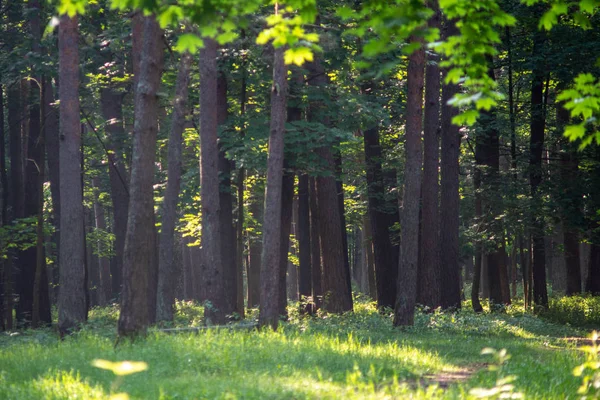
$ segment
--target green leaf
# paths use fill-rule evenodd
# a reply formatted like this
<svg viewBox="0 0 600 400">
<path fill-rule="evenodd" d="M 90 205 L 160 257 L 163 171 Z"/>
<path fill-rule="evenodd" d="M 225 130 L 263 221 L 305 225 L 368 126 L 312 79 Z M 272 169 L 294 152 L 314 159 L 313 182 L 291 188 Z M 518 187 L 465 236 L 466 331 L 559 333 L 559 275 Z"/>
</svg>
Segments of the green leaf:
<svg viewBox="0 0 600 400">
<path fill-rule="evenodd" d="M 309 48 L 305 47 L 300 47 L 296 48 L 293 48 L 286 50 L 284 56 L 284 60 L 286 64 L 294 64 L 299 66 L 303 65 L 305 61 L 313 61 L 313 53 Z"/>
<path fill-rule="evenodd" d="M 175 50 L 182 53 L 186 51 L 194 55 L 198 50 L 198 49 L 203 47 L 204 43 L 202 39 L 196 35 L 191 33 L 187 33 L 181 35 L 178 39 L 177 43 L 175 47 Z"/>
<path fill-rule="evenodd" d="M 452 120 L 453 124 L 461 126 L 462 125 L 471 126 L 475 124 L 479 116 L 479 112 L 476 110 L 469 110 L 455 116 Z"/>
</svg>

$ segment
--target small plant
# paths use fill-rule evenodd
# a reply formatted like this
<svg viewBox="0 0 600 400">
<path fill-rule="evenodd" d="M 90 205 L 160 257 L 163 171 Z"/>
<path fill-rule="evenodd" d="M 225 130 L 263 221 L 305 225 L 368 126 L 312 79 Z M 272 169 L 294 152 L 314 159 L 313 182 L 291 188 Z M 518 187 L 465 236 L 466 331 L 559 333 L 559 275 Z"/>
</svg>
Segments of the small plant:
<svg viewBox="0 0 600 400">
<path fill-rule="evenodd" d="M 582 383 L 578 390 L 578 394 L 582 395 L 581 400 L 596 399 L 600 399 L 600 346 L 598 343 L 599 336 L 598 332 L 594 331 L 591 336 L 591 346 L 582 346 L 581 350 L 586 353 L 586 361 L 573 370 L 573 376 L 582 377 Z"/>
<path fill-rule="evenodd" d="M 116 378 L 111 386 L 111 393 L 110 400 L 128 400 L 130 396 L 126 393 L 115 393 L 120 385 L 122 384 L 124 376 L 144 371 L 148 369 L 147 363 L 143 362 L 130 361 L 112 362 L 107 360 L 97 359 L 92 362 L 92 365 L 98 368 L 112 371 Z"/>
<path fill-rule="evenodd" d="M 523 398 L 523 394 L 518 392 L 514 392 L 514 385 L 512 384 L 517 378 L 515 375 L 503 376 L 503 368 L 506 362 L 510 359 L 510 356 L 504 348 L 498 351 L 492 348 L 485 348 L 481 351 L 481 355 L 492 355 L 495 360 L 488 366 L 488 370 L 495 372 L 497 377 L 495 386 L 491 388 L 474 388 L 469 391 L 469 394 L 475 398 L 480 399 L 519 399 Z"/>
</svg>

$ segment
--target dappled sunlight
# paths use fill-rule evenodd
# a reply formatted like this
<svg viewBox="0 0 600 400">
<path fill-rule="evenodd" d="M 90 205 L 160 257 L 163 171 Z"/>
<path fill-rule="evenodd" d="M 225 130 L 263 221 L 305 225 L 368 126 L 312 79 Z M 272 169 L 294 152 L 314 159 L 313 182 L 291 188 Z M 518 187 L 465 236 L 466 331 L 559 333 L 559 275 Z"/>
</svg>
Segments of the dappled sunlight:
<svg viewBox="0 0 600 400">
<path fill-rule="evenodd" d="M 0 397 L 4 399 L 29 399 L 33 400 L 42 399 L 48 400 L 69 399 L 85 399 L 93 400 L 108 399 L 108 393 L 99 385 L 95 385 L 90 383 L 89 379 L 81 377 L 79 373 L 53 370 L 36 379 L 28 381 L 23 384 L 8 383 L 0 379 Z"/>
</svg>

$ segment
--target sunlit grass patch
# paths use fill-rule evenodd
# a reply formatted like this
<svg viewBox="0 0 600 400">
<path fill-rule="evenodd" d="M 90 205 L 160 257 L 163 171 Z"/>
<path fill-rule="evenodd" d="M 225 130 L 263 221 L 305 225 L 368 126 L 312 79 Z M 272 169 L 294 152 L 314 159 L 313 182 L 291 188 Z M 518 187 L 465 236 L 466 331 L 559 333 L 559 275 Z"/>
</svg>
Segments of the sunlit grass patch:
<svg viewBox="0 0 600 400">
<path fill-rule="evenodd" d="M 119 384 L 118 392 L 128 393 L 133 399 L 193 399 L 197 398 L 302 399 L 342 398 L 346 399 L 413 398 L 466 398 L 471 387 L 492 387 L 496 379 L 484 367 L 490 360 L 479 354 L 483 347 L 505 348 L 512 357 L 505 367 L 507 374 L 517 376 L 514 386 L 528 398 L 562 399 L 575 393 L 580 383 L 570 372 L 582 361 L 582 355 L 551 338 L 572 335 L 578 332 L 572 328 L 553 324 L 516 308 L 508 309 L 506 313 L 477 315 L 467 308 L 456 313 L 418 313 L 414 327 L 399 330 L 391 325 L 391 310 L 380 314 L 372 301 L 358 301 L 354 312 L 342 315 L 320 314 L 316 317 L 300 315 L 298 305 L 290 306 L 290 319 L 275 332 L 268 330 L 208 330 L 197 333 L 167 334 L 153 328 L 146 339 L 133 342 L 123 342 L 114 348 L 118 310 L 115 306 L 92 310 L 89 323 L 78 333 L 61 341 L 52 330 L 26 331 L 14 336 L 0 335 L 0 399 L 41 398 L 65 399 L 78 398 L 108 398 L 116 378 L 112 372 L 96 368 L 91 363 L 97 358 L 118 366 L 122 361 L 133 360 L 145 363 L 147 370 L 128 376 Z M 196 303 L 178 303 L 175 327 L 201 324 L 202 306 Z M 465 378 L 436 389 L 435 375 L 469 370 Z M 47 383 L 48 392 L 40 392 L 41 382 Z"/>
</svg>

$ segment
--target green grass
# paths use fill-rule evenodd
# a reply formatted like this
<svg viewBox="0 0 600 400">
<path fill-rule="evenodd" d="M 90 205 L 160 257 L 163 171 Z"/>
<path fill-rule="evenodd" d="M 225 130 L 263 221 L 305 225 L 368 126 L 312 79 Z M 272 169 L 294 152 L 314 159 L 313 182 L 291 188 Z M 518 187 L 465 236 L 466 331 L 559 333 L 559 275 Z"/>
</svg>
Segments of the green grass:
<svg viewBox="0 0 600 400">
<path fill-rule="evenodd" d="M 496 374 L 484 367 L 492 358 L 480 355 L 482 347 L 505 348 L 512 357 L 502 369 L 502 375 L 516 375 L 515 390 L 523 393 L 526 399 L 575 399 L 580 380 L 572 375 L 572 369 L 583 361 L 582 355 L 558 338 L 583 334 L 574 328 L 551 323 L 525 313 L 517 307 L 510 308 L 505 315 L 476 315 L 467 310 L 456 314 L 418 314 L 414 328 L 400 330 L 392 327 L 390 316 L 377 314 L 372 303 L 358 302 L 355 313 L 342 316 L 323 315 L 318 318 L 301 318 L 293 311 L 290 320 L 278 331 L 207 331 L 199 333 L 170 335 L 153 330 L 146 339 L 114 346 L 117 309 L 93 309 L 89 323 L 77 334 L 60 342 L 52 330 L 31 331 L 0 336 L 0 399 L 106 399 L 113 392 L 126 392 L 134 399 L 237 399 L 374 398 L 467 398 L 470 388 L 495 386 Z M 116 388 L 114 374 L 91 366 L 93 359 L 145 361 L 148 365 L 147 371 L 124 377 Z M 179 303 L 175 326 L 196 325 L 201 319 L 201 308 L 189 303 Z M 476 371 L 468 379 L 443 388 L 436 387 L 436 374 L 466 370 Z"/>
<path fill-rule="evenodd" d="M 555 322 L 564 324 L 568 324 L 581 327 L 596 328 L 600 328 L 600 297 L 596 297 L 586 294 L 581 294 L 583 295 L 554 297 L 550 298 L 549 305 L 549 309 L 542 314 L 543 317 Z"/>
</svg>

